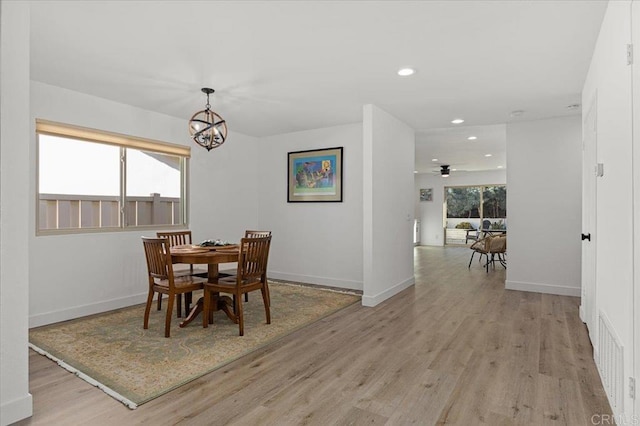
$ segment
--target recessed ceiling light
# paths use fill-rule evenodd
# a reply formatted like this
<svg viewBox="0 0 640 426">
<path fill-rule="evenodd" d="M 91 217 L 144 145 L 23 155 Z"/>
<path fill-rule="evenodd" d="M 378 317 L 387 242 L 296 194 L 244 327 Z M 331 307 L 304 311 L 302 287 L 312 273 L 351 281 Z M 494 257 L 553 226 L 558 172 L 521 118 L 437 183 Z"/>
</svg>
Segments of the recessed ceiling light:
<svg viewBox="0 0 640 426">
<path fill-rule="evenodd" d="M 493 155 L 491 154 L 485 154 L 485 157 L 490 157 Z"/>
<path fill-rule="evenodd" d="M 497 166 L 498 169 L 502 169 L 504 167 L 502 166 Z"/>
<path fill-rule="evenodd" d="M 512 117 L 517 117 L 523 115 L 525 111 L 523 110 L 515 110 L 510 113 L 511 118 Z"/>
<path fill-rule="evenodd" d="M 450 122 L 453 124 L 460 124 L 464 122 L 464 119 L 457 118 L 453 120 Z"/>
<path fill-rule="evenodd" d="M 416 170 L 414 170 L 414 174 L 417 174 L 419 172 Z"/>
<path fill-rule="evenodd" d="M 475 140 L 478 138 L 475 136 L 470 136 L 466 139 L 471 140 Z"/>
<path fill-rule="evenodd" d="M 400 76 L 410 76 L 414 74 L 415 72 L 415 70 L 411 68 L 403 68 L 399 70 L 398 70 L 397 74 Z"/>
<path fill-rule="evenodd" d="M 437 158 L 434 158 L 430 161 L 435 162 L 439 161 L 438 160 Z"/>
</svg>

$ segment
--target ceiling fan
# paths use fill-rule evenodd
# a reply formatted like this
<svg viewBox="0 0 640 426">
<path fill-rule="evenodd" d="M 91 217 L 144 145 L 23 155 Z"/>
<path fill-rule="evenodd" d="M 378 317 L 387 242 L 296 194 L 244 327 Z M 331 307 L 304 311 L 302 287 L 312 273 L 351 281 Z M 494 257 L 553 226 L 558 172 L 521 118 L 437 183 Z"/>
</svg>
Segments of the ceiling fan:
<svg viewBox="0 0 640 426">
<path fill-rule="evenodd" d="M 451 166 L 447 164 L 443 164 L 439 166 L 441 168 L 437 169 L 432 169 L 432 173 L 436 174 L 440 174 L 443 177 L 447 177 L 449 176 L 451 171 L 450 167 Z"/>
<path fill-rule="evenodd" d="M 431 171 L 435 174 L 439 174 L 443 177 L 448 177 L 451 173 L 453 171 L 463 171 L 465 170 L 455 169 L 451 169 L 451 166 L 447 164 L 441 164 L 440 166 L 439 164 L 439 169 L 434 169 Z"/>
</svg>

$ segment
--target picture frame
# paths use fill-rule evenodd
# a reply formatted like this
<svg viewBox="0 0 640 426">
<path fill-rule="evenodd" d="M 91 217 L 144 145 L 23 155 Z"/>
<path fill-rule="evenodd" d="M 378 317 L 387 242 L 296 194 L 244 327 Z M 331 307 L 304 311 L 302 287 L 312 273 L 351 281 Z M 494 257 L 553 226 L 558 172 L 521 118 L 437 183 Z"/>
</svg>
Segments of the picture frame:
<svg viewBox="0 0 640 426">
<path fill-rule="evenodd" d="M 298 202 L 342 202 L 343 188 L 343 147 L 335 147 L 331 148 L 319 149 L 302 151 L 288 152 L 287 184 L 288 192 L 287 201 L 291 203 Z"/>
<path fill-rule="evenodd" d="M 420 200 L 421 202 L 425 201 L 429 202 L 433 201 L 433 188 L 428 188 L 424 189 L 420 189 Z"/>
</svg>

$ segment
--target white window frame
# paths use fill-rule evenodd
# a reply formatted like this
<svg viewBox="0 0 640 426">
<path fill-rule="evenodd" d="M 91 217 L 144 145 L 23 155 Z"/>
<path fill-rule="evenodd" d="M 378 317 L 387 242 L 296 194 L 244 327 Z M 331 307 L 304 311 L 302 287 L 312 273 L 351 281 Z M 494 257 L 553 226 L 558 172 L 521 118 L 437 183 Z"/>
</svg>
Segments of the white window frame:
<svg viewBox="0 0 640 426">
<path fill-rule="evenodd" d="M 50 235 L 128 231 L 140 229 L 183 229 L 187 227 L 188 219 L 188 165 L 191 154 L 191 147 L 127 135 L 40 119 L 36 119 L 36 215 L 35 225 L 36 229 L 36 235 Z M 120 147 L 120 167 L 119 222 L 118 226 L 104 227 L 81 227 L 80 220 L 77 227 L 40 229 L 39 148 L 39 135 L 48 135 L 77 140 L 89 143 L 98 143 Z M 126 225 L 127 214 L 126 191 L 126 148 L 180 157 L 180 174 L 181 178 L 180 187 L 181 191 L 180 198 L 180 212 L 182 219 L 180 224 Z"/>
</svg>

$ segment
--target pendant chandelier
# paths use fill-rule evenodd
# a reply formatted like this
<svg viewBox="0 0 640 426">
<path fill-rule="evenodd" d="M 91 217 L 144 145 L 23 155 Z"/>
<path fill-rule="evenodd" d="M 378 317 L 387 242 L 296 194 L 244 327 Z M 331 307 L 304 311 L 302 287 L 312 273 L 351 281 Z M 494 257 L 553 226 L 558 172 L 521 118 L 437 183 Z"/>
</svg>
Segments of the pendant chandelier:
<svg viewBox="0 0 640 426">
<path fill-rule="evenodd" d="M 227 126 L 225 120 L 215 112 L 210 109 L 209 95 L 214 93 L 214 89 L 206 88 L 200 90 L 207 95 L 207 102 L 204 110 L 196 112 L 189 121 L 189 130 L 191 138 L 199 145 L 205 148 L 209 151 L 220 146 L 225 142 L 227 135 Z"/>
</svg>

